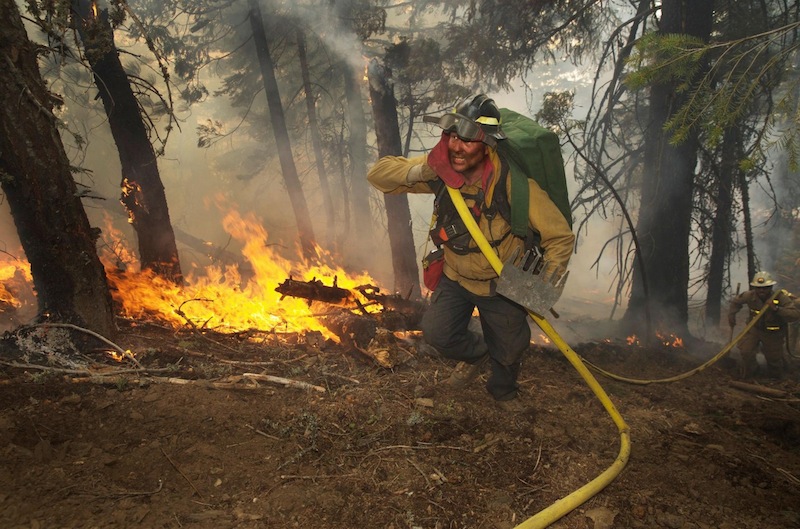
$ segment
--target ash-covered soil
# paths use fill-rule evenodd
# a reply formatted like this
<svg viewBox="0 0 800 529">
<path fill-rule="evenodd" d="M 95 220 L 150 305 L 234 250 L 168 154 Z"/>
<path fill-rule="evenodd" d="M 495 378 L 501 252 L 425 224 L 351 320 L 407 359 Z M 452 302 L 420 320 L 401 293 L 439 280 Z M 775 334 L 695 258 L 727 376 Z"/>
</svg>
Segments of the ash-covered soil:
<svg viewBox="0 0 800 529">
<path fill-rule="evenodd" d="M 103 345 L 90 340 L 66 356 L 51 350 L 22 354 L 7 334 L 0 358 L 0 528 L 380 528 L 405 529 L 512 528 L 589 482 L 613 463 L 621 449 L 618 429 L 585 382 L 556 348 L 532 344 L 520 378 L 530 410 L 512 415 L 497 408 L 479 382 L 462 392 L 437 386 L 453 366 L 404 340 L 383 365 L 370 356 L 328 341 L 272 336 L 222 336 L 126 323 L 114 343 L 135 353 L 135 359 L 112 360 Z M 728 358 L 694 375 L 676 382 L 639 385 L 595 375 L 630 428 L 631 458 L 620 475 L 598 494 L 551 525 L 558 528 L 778 529 L 800 527 L 800 389 L 796 364 L 786 380 L 756 382 L 772 394 L 736 387 Z M 662 379 L 684 373 L 712 356 L 723 344 L 648 347 L 598 340 L 571 344 L 583 358 L 613 373 L 636 379 Z"/>
</svg>

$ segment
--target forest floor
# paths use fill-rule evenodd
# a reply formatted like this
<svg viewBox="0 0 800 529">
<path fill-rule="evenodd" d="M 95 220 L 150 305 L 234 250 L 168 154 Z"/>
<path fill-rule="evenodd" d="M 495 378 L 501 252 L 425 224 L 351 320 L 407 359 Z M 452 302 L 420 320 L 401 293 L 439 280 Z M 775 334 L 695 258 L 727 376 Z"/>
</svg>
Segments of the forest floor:
<svg viewBox="0 0 800 529">
<path fill-rule="evenodd" d="M 21 340 L 7 333 L 0 354 L 0 528 L 261 528 L 398 529 L 513 528 L 595 478 L 615 462 L 621 447 L 619 429 L 575 369 L 555 347 L 531 344 L 520 380 L 529 409 L 516 415 L 496 408 L 479 380 L 467 390 L 453 391 L 436 384 L 454 367 L 411 340 L 395 351 L 391 367 L 329 341 L 272 336 L 221 336 L 124 322 L 115 341 L 136 354 L 117 363 L 97 342 L 66 355 L 51 344 L 64 342 L 54 329 L 24 338 L 37 344 L 20 351 Z M 594 374 L 630 428 L 630 461 L 607 487 L 551 524 L 556 528 L 762 529 L 800 527 L 800 386 L 796 364 L 784 381 L 754 381 L 772 395 L 737 388 L 729 357 L 696 374 L 672 383 L 633 384 Z M 724 344 L 701 342 L 681 347 L 628 345 L 625 341 L 597 339 L 570 344 L 581 357 L 612 373 L 639 379 L 663 379 L 686 372 L 712 357 Z M 432 398 L 419 398 L 422 389 L 436 387 Z"/>
</svg>

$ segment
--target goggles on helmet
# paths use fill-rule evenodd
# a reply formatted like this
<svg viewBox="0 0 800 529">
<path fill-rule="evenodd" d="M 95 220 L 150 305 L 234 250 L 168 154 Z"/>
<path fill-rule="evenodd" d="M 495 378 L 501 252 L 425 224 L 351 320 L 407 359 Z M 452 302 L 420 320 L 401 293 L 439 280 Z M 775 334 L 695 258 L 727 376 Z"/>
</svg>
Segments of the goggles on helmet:
<svg viewBox="0 0 800 529">
<path fill-rule="evenodd" d="M 496 139 L 486 134 L 480 124 L 462 115 L 455 113 L 448 113 L 438 118 L 433 116 L 424 116 L 422 121 L 436 124 L 446 132 L 455 133 L 462 141 L 469 142 L 480 141 L 492 147 L 496 146 Z"/>
</svg>

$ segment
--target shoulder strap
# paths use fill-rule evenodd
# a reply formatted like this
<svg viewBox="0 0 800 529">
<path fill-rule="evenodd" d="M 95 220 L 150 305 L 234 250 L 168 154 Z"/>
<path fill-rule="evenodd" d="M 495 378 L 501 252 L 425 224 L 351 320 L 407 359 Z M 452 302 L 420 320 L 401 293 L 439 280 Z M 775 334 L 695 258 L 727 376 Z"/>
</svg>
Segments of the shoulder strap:
<svg viewBox="0 0 800 529">
<path fill-rule="evenodd" d="M 479 248 L 499 277 L 504 264 L 494 252 L 490 244 L 480 230 L 475 220 L 469 212 L 469 210 L 459 190 L 445 186 L 455 206 L 458 213 L 461 217 Z"/>
</svg>

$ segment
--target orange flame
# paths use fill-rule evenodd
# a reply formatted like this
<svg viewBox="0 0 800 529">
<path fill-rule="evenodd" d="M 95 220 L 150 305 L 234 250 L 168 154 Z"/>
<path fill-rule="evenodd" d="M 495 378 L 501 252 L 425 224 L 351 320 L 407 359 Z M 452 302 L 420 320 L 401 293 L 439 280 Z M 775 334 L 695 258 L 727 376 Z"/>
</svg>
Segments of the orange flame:
<svg viewBox="0 0 800 529">
<path fill-rule="evenodd" d="M 660 332 L 656 332 L 656 336 L 666 347 L 683 348 L 683 339 L 671 333 L 667 335 Z"/>
<path fill-rule="evenodd" d="M 683 339 L 673 334 L 666 335 L 658 331 L 655 333 L 658 340 L 665 346 L 678 348 L 683 347 Z M 639 338 L 635 335 L 631 335 L 626 338 L 627 344 L 630 345 L 641 345 Z"/>
<path fill-rule="evenodd" d="M 361 297 L 355 289 L 363 285 L 375 285 L 375 281 L 366 274 L 354 275 L 325 262 L 333 260 L 318 248 L 319 263 L 299 264 L 279 255 L 267 245 L 268 233 L 253 216 L 244 219 L 237 211 L 225 215 L 223 226 L 230 235 L 243 244 L 242 253 L 252 267 L 254 276 L 244 281 L 237 266 L 209 266 L 199 275 L 188 273 L 183 286 L 177 286 L 147 270 L 130 273 L 111 269 L 108 256 L 104 257 L 114 298 L 122 307 L 121 311 L 124 316 L 136 319 L 156 318 L 176 328 L 190 326 L 213 329 L 219 332 L 238 332 L 248 330 L 295 332 L 317 331 L 327 338 L 337 339 L 318 318 L 315 309 L 323 312 L 330 309 L 330 305 L 311 302 L 302 298 L 283 297 L 274 288 L 290 276 L 302 281 L 324 278 L 323 284 L 351 290 L 354 297 Z M 119 236 L 119 232 L 108 231 L 114 236 Z"/>
<path fill-rule="evenodd" d="M 536 345 L 547 345 L 551 344 L 551 341 L 547 335 L 543 333 L 539 333 L 537 337 L 532 335 L 531 342 L 532 343 Z"/>
<path fill-rule="evenodd" d="M 5 310 L 3 307 L 13 307 L 13 309 L 19 309 L 26 303 L 24 299 L 20 297 L 20 293 L 29 289 L 29 285 L 33 282 L 29 262 L 17 259 L 0 262 L 0 311 Z"/>
<path fill-rule="evenodd" d="M 133 203 L 141 205 L 143 203 L 140 199 L 142 195 L 141 187 L 138 182 L 132 181 L 127 178 L 124 178 L 121 186 L 122 200 L 123 203 Z M 129 223 L 134 223 L 134 213 L 131 208 L 127 208 L 129 215 Z"/>
<path fill-rule="evenodd" d="M 121 362 L 123 361 L 125 357 L 120 353 L 116 351 L 112 351 L 108 350 L 110 351 L 106 351 L 106 353 L 111 359 L 116 361 L 117 362 Z"/>
</svg>

